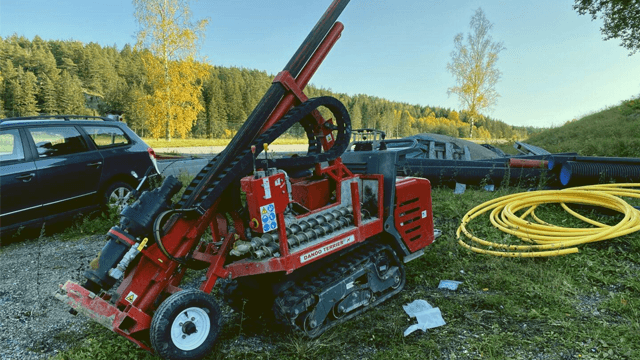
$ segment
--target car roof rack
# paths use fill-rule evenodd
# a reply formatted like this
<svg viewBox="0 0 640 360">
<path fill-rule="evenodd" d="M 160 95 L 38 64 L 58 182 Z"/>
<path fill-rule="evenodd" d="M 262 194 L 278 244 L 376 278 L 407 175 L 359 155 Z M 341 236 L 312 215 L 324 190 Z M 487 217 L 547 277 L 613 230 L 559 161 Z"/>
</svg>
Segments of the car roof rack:
<svg viewBox="0 0 640 360">
<path fill-rule="evenodd" d="M 0 119 L 0 123 L 8 121 L 38 120 L 63 120 L 67 121 L 76 120 L 91 120 L 114 121 L 119 121 L 113 118 L 107 117 L 96 116 L 78 115 L 44 115 L 40 116 L 16 117 Z"/>
</svg>

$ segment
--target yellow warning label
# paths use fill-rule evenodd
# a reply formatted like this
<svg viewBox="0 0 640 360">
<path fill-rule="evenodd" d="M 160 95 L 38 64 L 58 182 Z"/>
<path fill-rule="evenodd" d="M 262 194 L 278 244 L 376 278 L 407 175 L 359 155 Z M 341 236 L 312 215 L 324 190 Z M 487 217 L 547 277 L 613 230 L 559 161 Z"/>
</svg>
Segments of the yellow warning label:
<svg viewBox="0 0 640 360">
<path fill-rule="evenodd" d="M 262 214 L 267 214 L 267 209 L 265 208 L 262 209 Z"/>
<path fill-rule="evenodd" d="M 132 292 L 130 292 L 124 299 L 130 303 L 133 303 L 137 298 L 139 296 Z"/>
</svg>

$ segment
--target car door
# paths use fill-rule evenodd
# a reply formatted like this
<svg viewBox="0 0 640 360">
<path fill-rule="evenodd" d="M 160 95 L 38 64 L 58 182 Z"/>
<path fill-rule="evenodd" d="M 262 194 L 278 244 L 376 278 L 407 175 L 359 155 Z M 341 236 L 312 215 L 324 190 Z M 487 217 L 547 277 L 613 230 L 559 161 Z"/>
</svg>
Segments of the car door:
<svg viewBox="0 0 640 360">
<path fill-rule="evenodd" d="M 130 150 L 132 146 L 132 142 L 121 129 L 115 126 L 101 125 L 85 125 L 80 127 L 87 133 L 94 144 L 99 150 L 104 160 L 101 183 L 107 183 L 117 176 L 119 177 L 123 175 L 133 178 L 130 171 L 135 171 L 137 177 L 142 177 L 146 168 L 141 172 L 140 170 L 141 166 L 136 163 L 141 154 L 134 153 Z"/>
<path fill-rule="evenodd" d="M 37 221 L 41 215 L 41 201 L 37 184 L 37 170 L 30 149 L 24 147 L 25 142 L 21 130 L 17 129 L 0 130 L 0 228 L 5 229 L 13 228 L 31 221 Z"/>
<path fill-rule="evenodd" d="M 103 165 L 103 159 L 99 152 L 94 146 L 87 143 L 77 128 L 72 125 L 57 125 L 55 126 L 31 127 L 26 130 L 33 142 L 38 157 L 35 161 L 43 203 L 43 215 L 47 217 L 58 216 L 84 208 L 96 206 L 99 204 L 97 193 Z"/>
</svg>

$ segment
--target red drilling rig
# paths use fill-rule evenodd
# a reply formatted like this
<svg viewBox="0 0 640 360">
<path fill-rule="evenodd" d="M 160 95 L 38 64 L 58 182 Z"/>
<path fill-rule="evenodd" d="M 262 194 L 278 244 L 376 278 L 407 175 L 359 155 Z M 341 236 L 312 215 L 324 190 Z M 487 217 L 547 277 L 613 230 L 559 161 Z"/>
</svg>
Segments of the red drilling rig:
<svg viewBox="0 0 640 360">
<path fill-rule="evenodd" d="M 330 327 L 350 319 L 401 291 L 405 283 L 405 263 L 423 254 L 423 248 L 432 243 L 434 236 L 429 182 L 425 179 L 396 178 L 396 155 L 392 152 L 347 152 L 351 131 L 349 114 L 341 102 L 331 97 L 307 98 L 303 90 L 342 32 L 344 26 L 336 20 L 349 0 L 334 0 L 224 151 L 212 159 L 189 184 L 178 202 L 172 203 L 171 199 L 183 186 L 175 177 L 167 177 L 159 188 L 142 193 L 137 200 L 122 211 L 120 223 L 110 229 L 96 266 L 85 272 L 86 282 L 82 285 L 69 281 L 60 288 L 66 293 L 55 295 L 76 312 L 86 315 L 141 347 L 168 359 L 200 359 L 212 350 L 221 328 L 220 307 L 211 293 L 217 283 L 228 301 L 247 301 L 270 309 L 278 321 L 310 337 L 317 337 Z M 276 159 L 267 157 L 267 146 L 296 123 L 303 127 L 309 140 L 308 153 L 302 156 Z M 207 270 L 199 289 L 181 289 L 181 282 L 188 269 Z M 203 237 L 208 228 L 212 236 Z"/>
</svg>

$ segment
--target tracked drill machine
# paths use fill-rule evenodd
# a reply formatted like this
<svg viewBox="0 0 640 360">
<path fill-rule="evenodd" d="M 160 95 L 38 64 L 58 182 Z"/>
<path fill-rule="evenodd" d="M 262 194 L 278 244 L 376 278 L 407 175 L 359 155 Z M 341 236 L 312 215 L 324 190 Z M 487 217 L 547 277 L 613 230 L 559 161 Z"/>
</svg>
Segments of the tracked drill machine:
<svg viewBox="0 0 640 360">
<path fill-rule="evenodd" d="M 411 178 L 396 179 L 395 159 L 393 153 L 360 152 L 341 158 L 348 145 L 351 131 L 349 115 L 344 105 L 333 97 L 306 98 L 303 89 L 340 35 L 344 25 L 335 21 L 349 0 L 335 0 L 327 10 L 224 151 L 212 159 L 193 180 L 176 203 L 170 201 L 183 185 L 170 176 L 156 189 L 142 193 L 137 200 L 122 211 L 120 223 L 109 230 L 106 243 L 95 266 L 85 272 L 86 282 L 82 285 L 68 281 L 57 296 L 76 312 L 86 315 L 141 347 L 168 359 L 199 359 L 213 348 L 221 327 L 221 313 L 216 299 L 210 295 L 216 285 L 222 289 L 217 292 L 232 304 L 246 301 L 269 309 L 277 321 L 310 338 L 318 337 L 327 329 L 359 314 L 401 291 L 405 283 L 404 263 L 419 256 L 433 240 L 430 187 L 428 180 Z M 267 146 L 296 123 L 303 127 L 309 140 L 308 152 L 304 156 L 276 158 L 268 156 Z M 181 282 L 188 268 L 206 273 L 198 289 L 181 289 Z"/>
</svg>

